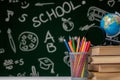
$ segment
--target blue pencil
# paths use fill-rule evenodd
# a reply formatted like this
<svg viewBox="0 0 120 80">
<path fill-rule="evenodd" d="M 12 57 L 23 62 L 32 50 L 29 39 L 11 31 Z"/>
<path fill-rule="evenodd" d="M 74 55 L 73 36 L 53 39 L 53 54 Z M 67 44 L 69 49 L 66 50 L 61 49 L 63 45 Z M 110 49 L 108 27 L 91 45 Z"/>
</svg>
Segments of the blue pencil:
<svg viewBox="0 0 120 80">
<path fill-rule="evenodd" d="M 69 52 L 71 52 L 71 51 L 66 40 L 64 38 L 64 42 Z"/>
</svg>

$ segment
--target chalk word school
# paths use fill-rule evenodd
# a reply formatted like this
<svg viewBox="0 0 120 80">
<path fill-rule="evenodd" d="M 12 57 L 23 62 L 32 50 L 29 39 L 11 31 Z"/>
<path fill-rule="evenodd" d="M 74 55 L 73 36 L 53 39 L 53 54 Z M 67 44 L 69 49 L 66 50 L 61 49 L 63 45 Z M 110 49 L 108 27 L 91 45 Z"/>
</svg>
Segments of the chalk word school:
<svg viewBox="0 0 120 80">
<path fill-rule="evenodd" d="M 47 10 L 45 13 L 40 13 L 39 16 L 36 16 L 32 18 L 33 23 L 33 27 L 38 27 L 42 25 L 40 24 L 43 24 L 49 21 L 51 21 L 55 18 L 63 17 L 64 15 L 70 13 L 70 12 L 75 10 L 80 7 L 81 7 L 81 5 L 77 5 L 75 6 L 72 1 L 68 1 L 70 2 L 65 2 L 61 5 L 63 6 L 57 6 L 55 9 L 51 8 L 51 11 L 48 12 Z"/>
</svg>

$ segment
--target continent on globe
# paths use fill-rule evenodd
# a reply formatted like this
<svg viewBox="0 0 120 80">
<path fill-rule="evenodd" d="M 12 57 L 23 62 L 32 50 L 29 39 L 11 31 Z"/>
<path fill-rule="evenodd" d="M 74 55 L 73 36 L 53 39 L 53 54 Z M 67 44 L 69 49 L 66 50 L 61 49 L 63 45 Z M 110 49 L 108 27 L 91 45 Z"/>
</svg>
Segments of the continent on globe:
<svg viewBox="0 0 120 80">
<path fill-rule="evenodd" d="M 109 13 L 103 17 L 100 22 L 100 27 L 105 30 L 107 38 L 108 37 L 112 37 L 117 36 L 120 32 L 120 16 L 116 14 L 110 13 Z"/>
</svg>

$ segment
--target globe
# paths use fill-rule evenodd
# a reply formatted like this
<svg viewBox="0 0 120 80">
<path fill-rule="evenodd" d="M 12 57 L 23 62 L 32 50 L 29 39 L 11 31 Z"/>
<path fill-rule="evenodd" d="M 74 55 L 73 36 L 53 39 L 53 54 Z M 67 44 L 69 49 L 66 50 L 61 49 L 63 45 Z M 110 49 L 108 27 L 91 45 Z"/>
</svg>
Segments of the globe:
<svg viewBox="0 0 120 80">
<path fill-rule="evenodd" d="M 120 30 L 120 16 L 116 14 L 110 13 L 107 14 L 101 19 L 100 23 L 100 27 L 105 30 L 106 34 L 106 36 L 111 37 L 117 36 L 119 34 Z"/>
</svg>

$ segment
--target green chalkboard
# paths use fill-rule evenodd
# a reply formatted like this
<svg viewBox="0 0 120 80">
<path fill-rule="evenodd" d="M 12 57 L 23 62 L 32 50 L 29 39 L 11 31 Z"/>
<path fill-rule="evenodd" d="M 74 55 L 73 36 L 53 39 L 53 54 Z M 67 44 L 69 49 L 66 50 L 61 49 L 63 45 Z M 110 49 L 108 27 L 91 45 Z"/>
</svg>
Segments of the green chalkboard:
<svg viewBox="0 0 120 80">
<path fill-rule="evenodd" d="M 114 13 L 115 11 L 120 12 L 119 8 L 120 4 L 120 0 L 0 0 L 0 76 L 70 76 L 70 69 L 69 54 L 67 50 L 63 41 L 63 39 L 69 40 L 68 39 L 69 36 L 75 37 L 73 36 L 79 36 L 81 37 L 86 36 L 88 40 L 92 41 L 92 46 L 101 45 L 105 45 L 109 44 L 109 41 L 106 41 L 105 38 L 106 37 L 105 33 L 101 31 L 98 27 L 99 27 L 101 18 L 107 13 Z M 119 42 L 120 36 L 119 38 L 119 35 L 115 37 L 115 40 Z M 119 44 L 117 43 L 111 42 L 113 43 L 111 44 Z"/>
</svg>

